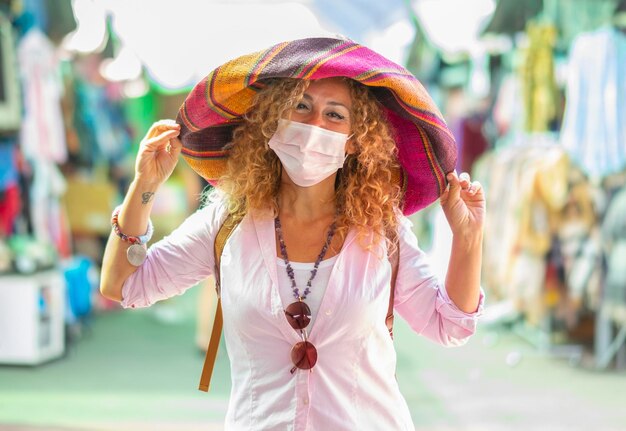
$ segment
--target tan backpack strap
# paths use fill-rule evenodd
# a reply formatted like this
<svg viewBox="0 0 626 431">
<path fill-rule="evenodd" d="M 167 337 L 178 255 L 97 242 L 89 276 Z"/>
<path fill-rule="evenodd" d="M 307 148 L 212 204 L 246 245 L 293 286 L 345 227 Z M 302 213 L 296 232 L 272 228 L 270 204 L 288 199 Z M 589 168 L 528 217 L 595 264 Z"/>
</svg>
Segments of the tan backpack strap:
<svg viewBox="0 0 626 431">
<path fill-rule="evenodd" d="M 217 302 L 217 306 L 210 339 L 207 349 L 199 384 L 199 390 L 206 392 L 208 392 L 219 346 L 223 325 L 223 319 L 221 307 L 221 300 L 218 296 Z"/>
<path fill-rule="evenodd" d="M 392 272 L 390 286 L 390 296 L 387 316 L 386 317 L 386 324 L 390 334 L 390 335 L 393 340 L 394 307 L 395 286 L 398 272 L 399 264 L 399 239 L 396 233 L 392 241 L 394 245 L 392 254 L 387 255 L 392 268 Z"/>
<path fill-rule="evenodd" d="M 214 321 L 211 335 L 206 354 L 199 386 L 200 391 L 208 392 L 213 371 L 219 346 L 223 327 L 223 318 L 221 306 L 220 291 L 220 264 L 222 252 L 226 242 L 234 229 L 238 223 L 234 222 L 233 217 L 229 214 L 217 233 L 214 246 L 215 266 L 214 274 L 216 282 L 216 289 L 218 297 Z"/>
</svg>

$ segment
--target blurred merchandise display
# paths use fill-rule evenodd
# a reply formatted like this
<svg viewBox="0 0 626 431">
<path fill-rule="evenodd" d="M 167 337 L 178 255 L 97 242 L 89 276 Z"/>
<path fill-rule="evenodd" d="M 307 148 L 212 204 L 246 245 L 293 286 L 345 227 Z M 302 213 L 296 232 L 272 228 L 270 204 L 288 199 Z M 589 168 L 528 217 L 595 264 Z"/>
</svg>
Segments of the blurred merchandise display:
<svg viewBox="0 0 626 431">
<path fill-rule="evenodd" d="M 499 312 L 497 321 L 505 322 L 545 353 L 568 357 L 575 362 L 584 361 L 590 368 L 626 367 L 626 279 L 622 275 L 626 267 L 621 242 L 626 211 L 621 198 L 626 187 L 626 63 L 626 26 L 623 11 L 626 3 L 610 0 L 591 1 L 581 0 L 570 1 L 545 0 L 534 16 L 527 19 L 524 32 L 510 33 L 514 45 L 511 51 L 497 54 L 499 60 L 492 69 L 493 99 L 483 128 L 490 141 L 490 147 L 472 166 L 473 175 L 484 183 L 487 191 L 489 222 L 486 226 L 483 271 L 484 286 Z M 511 2 L 502 1 L 488 31 L 504 34 L 509 32 L 501 25 L 504 9 L 513 7 Z M 575 12 L 576 19 L 564 20 Z M 515 2 L 518 9 L 525 2 Z"/>
<path fill-rule="evenodd" d="M 98 68 L 109 50 L 93 54 L 71 55 L 62 48 L 63 39 L 76 28 L 70 0 L 53 1 L 34 0 L 27 2 L 8 1 L 0 4 L 0 189 L 0 363 L 36 365 L 63 355 L 67 341 L 77 340 L 83 326 L 89 325 L 97 289 L 97 274 L 103 246 L 110 231 L 110 212 L 120 199 L 119 190 L 128 184 L 130 167 L 127 160 L 132 160 L 131 135 L 140 135 L 142 130 L 134 131 L 132 124 L 151 121 L 155 113 L 152 104 L 159 96 L 132 102 L 134 117 L 125 113 L 126 100 L 118 83 L 111 83 L 102 78 Z"/>
<path fill-rule="evenodd" d="M 63 354 L 63 339 L 74 341 L 93 316 L 119 307 L 98 295 L 97 275 L 110 229 L 110 215 L 132 180 L 134 155 L 148 126 L 160 118 L 174 118 L 190 87 L 216 64 L 258 46 L 320 33 L 326 28 L 383 50 L 414 73 L 434 96 L 455 136 L 458 148 L 457 171 L 468 171 L 486 187 L 488 207 L 483 264 L 483 285 L 498 321 L 535 343 L 543 353 L 592 358 L 587 362 L 598 368 L 626 368 L 626 65 L 626 0 L 436 0 L 408 0 L 331 2 L 320 0 L 285 5 L 273 2 L 234 2 L 248 5 L 239 18 L 250 21 L 255 37 L 243 35 L 226 44 L 206 46 L 222 25 L 230 26 L 229 12 L 238 8 L 227 2 L 197 2 L 195 7 L 210 10 L 217 26 L 192 25 L 186 20 L 204 20 L 206 13 L 185 14 L 184 7 L 168 8 L 164 0 L 154 10 L 169 10 L 169 25 L 155 34 L 145 30 L 153 18 L 133 2 L 95 2 L 75 0 L 0 1 L 0 342 L 0 363 L 39 363 Z M 155 241 L 167 234 L 199 205 L 202 181 L 182 162 L 154 200 Z M 450 238 L 436 231 L 440 212 L 434 207 L 415 216 L 416 230 L 433 254 L 444 255 Z M 255 26 L 261 13 L 286 23 L 261 34 Z M 209 279 L 204 285 L 199 312 L 214 305 Z M 475 18 L 447 12 L 445 4 L 473 9 Z M 210 323 L 200 319 L 196 336 L 203 346 Z M 182 31 L 194 31 L 188 46 L 177 43 Z M 165 322 L 172 307 L 154 309 Z M 282 7 L 293 15 L 288 21 L 278 15 Z M 162 54 L 176 51 L 175 63 Z"/>
</svg>

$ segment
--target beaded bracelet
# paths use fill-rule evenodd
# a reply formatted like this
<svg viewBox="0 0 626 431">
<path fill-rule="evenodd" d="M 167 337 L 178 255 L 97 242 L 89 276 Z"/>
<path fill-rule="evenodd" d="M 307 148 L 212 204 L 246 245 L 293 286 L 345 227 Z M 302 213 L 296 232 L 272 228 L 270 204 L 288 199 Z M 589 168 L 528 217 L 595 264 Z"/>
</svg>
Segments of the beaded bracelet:
<svg viewBox="0 0 626 431">
<path fill-rule="evenodd" d="M 150 241 L 154 231 L 153 225 L 150 219 L 148 221 L 148 226 L 147 231 L 144 235 L 138 236 L 130 236 L 122 233 L 119 227 L 118 221 L 119 213 L 122 205 L 116 207 L 112 214 L 111 224 L 114 232 L 119 237 L 124 241 L 133 244 L 137 244 L 141 245 L 145 244 Z"/>
</svg>

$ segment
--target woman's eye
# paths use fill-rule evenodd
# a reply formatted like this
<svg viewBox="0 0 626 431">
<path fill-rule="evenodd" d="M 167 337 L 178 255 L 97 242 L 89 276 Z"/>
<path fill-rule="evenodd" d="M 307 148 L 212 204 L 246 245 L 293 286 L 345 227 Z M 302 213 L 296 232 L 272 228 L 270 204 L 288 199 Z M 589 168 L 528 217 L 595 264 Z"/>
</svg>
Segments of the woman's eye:
<svg viewBox="0 0 626 431">
<path fill-rule="evenodd" d="M 342 120 L 346 117 L 336 112 L 329 112 L 328 115 L 329 116 L 334 119 L 341 120 Z"/>
<path fill-rule="evenodd" d="M 304 110 L 308 109 L 308 106 L 305 104 L 301 102 L 297 104 L 295 108 L 297 110 Z"/>
</svg>

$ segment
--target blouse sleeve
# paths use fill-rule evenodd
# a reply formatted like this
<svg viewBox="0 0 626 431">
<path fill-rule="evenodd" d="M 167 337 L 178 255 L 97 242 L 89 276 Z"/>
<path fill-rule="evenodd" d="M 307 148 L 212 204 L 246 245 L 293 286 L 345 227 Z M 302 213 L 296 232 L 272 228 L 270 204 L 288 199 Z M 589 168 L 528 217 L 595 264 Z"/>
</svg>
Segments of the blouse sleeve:
<svg viewBox="0 0 626 431">
<path fill-rule="evenodd" d="M 463 345 L 475 331 L 478 318 L 482 313 L 484 304 L 484 294 L 482 290 L 477 310 L 473 313 L 467 313 L 459 309 L 448 296 L 444 285 L 434 273 L 429 263 L 427 255 L 418 247 L 417 238 L 411 229 L 412 223 L 405 217 L 400 215 L 398 228 L 400 257 L 395 289 L 394 308 L 408 323 L 415 332 L 443 345 L 452 346 Z"/>
<path fill-rule="evenodd" d="M 148 307 L 158 301 L 181 294 L 202 280 L 213 274 L 214 270 L 214 254 L 213 249 L 214 239 L 226 215 L 225 206 L 220 202 L 213 202 L 191 215 L 176 229 L 172 233 L 150 247 L 145 261 L 124 283 L 122 291 L 122 308 Z"/>
</svg>

